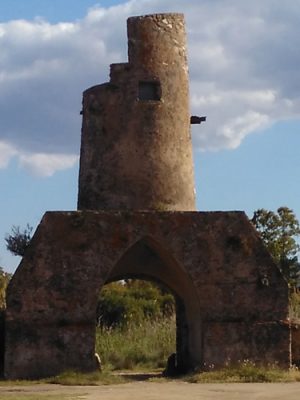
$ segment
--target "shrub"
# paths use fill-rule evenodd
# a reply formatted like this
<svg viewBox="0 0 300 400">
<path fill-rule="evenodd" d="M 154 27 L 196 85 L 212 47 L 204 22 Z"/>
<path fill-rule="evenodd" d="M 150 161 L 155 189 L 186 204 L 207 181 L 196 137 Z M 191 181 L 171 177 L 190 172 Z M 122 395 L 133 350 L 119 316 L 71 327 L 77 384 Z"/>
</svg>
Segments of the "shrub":
<svg viewBox="0 0 300 400">
<path fill-rule="evenodd" d="M 11 274 L 8 273 L 4 271 L 2 267 L 0 267 L 0 310 L 5 309 L 6 305 L 6 289 L 10 279 L 11 279 Z"/>
<path fill-rule="evenodd" d="M 300 293 L 295 292 L 290 295 L 290 309 L 289 311 L 291 320 L 300 319 Z"/>
<path fill-rule="evenodd" d="M 175 301 L 172 295 L 151 282 L 135 280 L 115 282 L 104 286 L 100 293 L 97 309 L 97 322 L 99 326 L 109 328 L 127 325 L 132 322 L 138 324 L 147 319 L 157 320 L 163 317 L 171 317 L 175 311 Z"/>
</svg>

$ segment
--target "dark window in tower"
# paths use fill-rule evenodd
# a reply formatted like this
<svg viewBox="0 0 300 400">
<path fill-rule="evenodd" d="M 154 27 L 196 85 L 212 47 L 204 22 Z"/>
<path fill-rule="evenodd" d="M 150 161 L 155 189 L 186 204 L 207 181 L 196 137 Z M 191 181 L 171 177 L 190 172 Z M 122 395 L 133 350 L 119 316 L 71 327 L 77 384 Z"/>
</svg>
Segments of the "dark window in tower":
<svg viewBox="0 0 300 400">
<path fill-rule="evenodd" d="M 154 81 L 141 81 L 139 82 L 138 93 L 138 99 L 144 101 L 159 101 L 161 98 L 161 89 L 160 82 Z"/>
</svg>

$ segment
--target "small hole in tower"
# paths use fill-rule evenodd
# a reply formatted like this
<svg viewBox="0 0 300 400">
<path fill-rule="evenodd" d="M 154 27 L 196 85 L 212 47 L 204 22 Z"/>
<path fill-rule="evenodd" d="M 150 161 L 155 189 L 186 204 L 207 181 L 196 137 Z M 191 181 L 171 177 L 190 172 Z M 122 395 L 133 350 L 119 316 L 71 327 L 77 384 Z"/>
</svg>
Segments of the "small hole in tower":
<svg viewBox="0 0 300 400">
<path fill-rule="evenodd" d="M 139 82 L 138 93 L 138 99 L 144 101 L 159 101 L 161 98 L 161 89 L 160 82 L 154 81 L 141 81 Z"/>
</svg>

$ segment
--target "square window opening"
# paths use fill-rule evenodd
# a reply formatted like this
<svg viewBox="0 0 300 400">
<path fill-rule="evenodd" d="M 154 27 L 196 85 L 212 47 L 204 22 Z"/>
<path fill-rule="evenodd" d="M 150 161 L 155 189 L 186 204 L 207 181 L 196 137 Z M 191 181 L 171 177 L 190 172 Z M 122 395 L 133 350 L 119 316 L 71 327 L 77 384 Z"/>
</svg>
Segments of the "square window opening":
<svg viewBox="0 0 300 400">
<path fill-rule="evenodd" d="M 159 101 L 161 98 L 161 87 L 160 82 L 154 81 L 141 81 L 139 82 L 138 91 L 138 99 L 142 101 Z"/>
</svg>

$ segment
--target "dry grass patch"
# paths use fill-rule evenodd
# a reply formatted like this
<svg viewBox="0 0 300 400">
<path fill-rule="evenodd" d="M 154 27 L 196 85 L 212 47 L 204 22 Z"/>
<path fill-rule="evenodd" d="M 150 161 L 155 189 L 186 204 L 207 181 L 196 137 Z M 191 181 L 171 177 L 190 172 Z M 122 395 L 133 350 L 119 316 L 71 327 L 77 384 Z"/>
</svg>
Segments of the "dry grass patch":
<svg viewBox="0 0 300 400">
<path fill-rule="evenodd" d="M 211 370 L 211 371 L 195 373 L 184 378 L 185 381 L 192 383 L 247 383 L 257 383 L 280 382 L 300 382 L 300 371 L 295 367 L 288 370 L 284 370 L 275 365 L 275 366 L 264 367 L 255 365 L 256 364 L 247 360 L 235 366 L 228 366 L 219 370 Z"/>
<path fill-rule="evenodd" d="M 108 371 L 104 371 L 102 372 L 98 371 L 90 373 L 82 373 L 74 371 L 67 371 L 57 376 L 48 378 L 43 380 L 44 383 L 58 384 L 70 386 L 87 386 L 85 385 L 94 386 L 103 385 L 118 384 L 127 382 L 126 378 L 122 376 L 115 375 Z"/>
<path fill-rule="evenodd" d="M 80 396 L 75 395 L 71 395 L 55 394 L 55 395 L 39 393 L 38 394 L 18 393 L 1 393 L 1 400 L 79 400 Z"/>
</svg>

